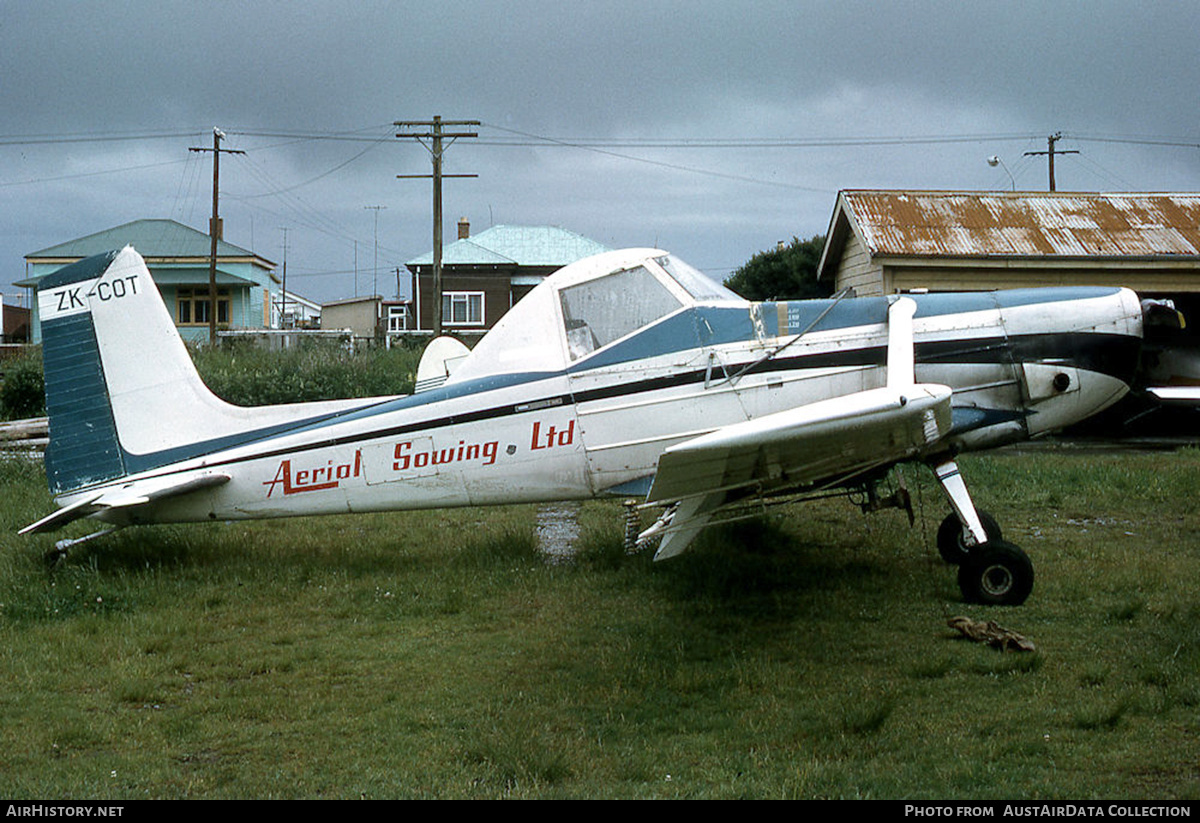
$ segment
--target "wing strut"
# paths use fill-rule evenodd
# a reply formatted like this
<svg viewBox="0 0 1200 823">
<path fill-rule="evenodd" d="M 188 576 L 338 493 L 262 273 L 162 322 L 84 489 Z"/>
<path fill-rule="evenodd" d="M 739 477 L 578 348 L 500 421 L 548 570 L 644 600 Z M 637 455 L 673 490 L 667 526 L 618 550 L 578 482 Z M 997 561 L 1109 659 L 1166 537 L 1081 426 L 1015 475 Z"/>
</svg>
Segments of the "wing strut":
<svg viewBox="0 0 1200 823">
<path fill-rule="evenodd" d="M 913 329 L 913 318 L 917 309 L 917 303 L 910 297 L 899 297 L 890 304 L 888 310 L 889 333 L 887 359 L 887 384 L 889 388 L 902 388 L 915 385 L 915 351 Z"/>
</svg>

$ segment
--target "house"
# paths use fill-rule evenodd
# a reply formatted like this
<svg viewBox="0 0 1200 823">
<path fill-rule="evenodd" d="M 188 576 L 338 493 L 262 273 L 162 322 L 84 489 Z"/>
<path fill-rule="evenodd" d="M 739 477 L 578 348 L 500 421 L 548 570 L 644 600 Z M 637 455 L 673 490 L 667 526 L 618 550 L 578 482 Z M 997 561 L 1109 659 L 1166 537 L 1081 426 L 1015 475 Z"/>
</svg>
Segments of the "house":
<svg viewBox="0 0 1200 823">
<path fill-rule="evenodd" d="M 386 299 L 376 295 L 344 299 L 323 304 L 321 308 L 321 327 L 326 330 L 349 330 L 353 338 L 363 340 L 384 340 L 386 335 L 416 329 L 412 321 L 410 301 Z"/>
<path fill-rule="evenodd" d="M 459 220 L 457 240 L 442 249 L 442 321 L 444 331 L 462 334 L 482 333 L 493 326 L 511 307 L 547 276 L 563 266 L 609 249 L 598 242 L 558 227 L 497 225 L 471 237 L 469 222 L 464 218 Z M 416 328 L 426 331 L 433 328 L 433 251 L 406 263 L 413 276 Z"/>
<path fill-rule="evenodd" d="M 5 303 L 0 295 L 0 343 L 7 343 L 12 344 L 29 342 L 30 330 L 30 309 Z"/>
<path fill-rule="evenodd" d="M 859 296 L 888 294 L 915 289 L 938 291 L 978 290 L 1076 284 L 1126 286 L 1146 295 L 1181 297 L 1187 303 L 1200 298 L 1200 194 L 895 191 L 850 190 L 839 193 L 818 267 L 818 278 L 833 278 L 836 291 L 851 286 Z"/>
<path fill-rule="evenodd" d="M 16 285 L 34 289 L 43 277 L 83 258 L 132 245 L 143 257 L 184 340 L 207 341 L 209 326 L 209 274 L 211 237 L 207 234 L 172 220 L 144 218 L 25 255 L 27 277 Z M 274 272 L 275 264 L 253 252 L 218 239 L 216 269 L 218 327 L 224 329 L 260 329 L 273 327 L 272 305 L 279 300 L 279 282 Z M 40 330 L 37 317 L 37 302 L 33 299 L 33 341 L 40 342 Z"/>
<path fill-rule="evenodd" d="M 285 293 L 281 290 L 274 300 L 272 311 L 273 325 L 282 329 L 298 329 L 309 330 L 321 328 L 322 308 L 320 304 L 289 291 Z"/>
</svg>

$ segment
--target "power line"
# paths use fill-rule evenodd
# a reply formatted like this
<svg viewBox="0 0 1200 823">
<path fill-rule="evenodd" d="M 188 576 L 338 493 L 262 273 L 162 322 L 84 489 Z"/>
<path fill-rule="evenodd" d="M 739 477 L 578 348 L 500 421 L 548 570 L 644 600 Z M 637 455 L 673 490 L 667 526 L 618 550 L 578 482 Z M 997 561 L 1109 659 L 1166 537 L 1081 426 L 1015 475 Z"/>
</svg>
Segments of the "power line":
<svg viewBox="0 0 1200 823">
<path fill-rule="evenodd" d="M 1068 134 L 1070 138 L 1079 141 L 1139 145 L 1145 145 L 1169 147 L 1195 148 L 1200 150 L 1200 142 L 1190 141 L 1182 138 L 1129 137 Z"/>
<path fill-rule="evenodd" d="M 624 160 L 641 163 L 653 166 L 737 181 L 754 183 L 810 192 L 828 193 L 832 190 L 760 179 L 686 166 L 629 155 L 581 142 L 570 142 L 553 138 L 543 137 L 538 139 L 554 145 L 579 149 Z M 518 134 L 526 134 L 497 126 L 492 127 Z M 524 136 L 533 137 L 537 136 L 527 134 Z"/>
<path fill-rule="evenodd" d="M 524 139 L 482 138 L 475 145 L 502 147 L 555 146 L 578 148 L 668 148 L 672 149 L 815 148 L 866 146 L 914 145 L 1028 140 L 1031 133 L 984 133 L 941 135 L 866 135 L 810 137 L 755 137 L 751 138 L 686 136 L 655 138 L 618 138 L 595 136 L 556 137 L 539 135 L 490 124 L 480 124 L 485 127 L 517 136 Z M 181 131 L 42 133 L 0 135 L 0 147 L 171 139 L 194 136 L 199 130 Z M 309 141 L 360 142 L 377 144 L 386 140 L 378 135 L 363 134 L 382 127 L 374 126 L 361 129 L 326 132 L 242 129 L 225 131 L 230 136 L 283 138 L 289 142 L 260 147 L 256 150 Z M 1066 137 L 1080 141 L 1190 148 L 1200 148 L 1200 142 L 1191 137 L 1124 135 L 1095 135 L 1067 132 Z"/>
<path fill-rule="evenodd" d="M 701 149 L 724 148 L 742 149 L 749 148 L 815 148 L 859 146 L 912 145 L 1027 140 L 1031 135 L 1024 133 L 945 135 L 858 136 L 838 137 L 776 137 L 733 138 L 701 137 L 650 138 L 553 137 L 536 135 L 492 124 L 484 124 L 489 127 L 526 138 L 522 140 L 481 139 L 478 145 L 497 146 L 528 146 L 551 145 L 578 148 L 660 148 Z"/>
<path fill-rule="evenodd" d="M 196 136 L 196 129 L 184 132 L 97 133 L 93 132 L 60 134 L 8 135 L 0 135 L 0 146 L 23 146 L 83 143 L 134 141 L 161 139 L 177 139 Z"/>
</svg>

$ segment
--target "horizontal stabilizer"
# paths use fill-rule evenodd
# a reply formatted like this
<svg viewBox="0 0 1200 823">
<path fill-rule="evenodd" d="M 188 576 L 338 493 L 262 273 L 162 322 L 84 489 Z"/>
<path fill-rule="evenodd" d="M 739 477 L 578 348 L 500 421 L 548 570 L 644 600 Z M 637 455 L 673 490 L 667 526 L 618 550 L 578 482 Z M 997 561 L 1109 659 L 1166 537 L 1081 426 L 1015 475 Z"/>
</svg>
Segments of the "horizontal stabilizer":
<svg viewBox="0 0 1200 823">
<path fill-rule="evenodd" d="M 18 534 L 40 533 L 56 530 L 66 524 L 80 518 L 85 517 L 98 511 L 100 507 L 95 505 L 95 501 L 100 498 L 102 494 L 95 495 L 83 498 L 68 506 L 61 508 L 44 518 L 20 530 Z"/>
<path fill-rule="evenodd" d="M 182 479 L 173 478 L 139 481 L 85 497 L 20 530 L 19 534 L 38 533 L 54 531 L 71 522 L 106 510 L 121 509 L 131 509 L 165 499 L 178 497 L 197 491 L 222 485 L 230 480 L 230 476 L 222 473 L 206 473 Z"/>
</svg>

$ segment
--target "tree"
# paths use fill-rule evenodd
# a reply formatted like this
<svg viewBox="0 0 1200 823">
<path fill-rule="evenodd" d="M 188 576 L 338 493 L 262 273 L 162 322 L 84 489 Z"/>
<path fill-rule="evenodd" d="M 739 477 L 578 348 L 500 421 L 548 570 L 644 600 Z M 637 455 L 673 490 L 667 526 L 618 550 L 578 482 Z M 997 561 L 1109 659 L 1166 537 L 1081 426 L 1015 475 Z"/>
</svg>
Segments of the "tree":
<svg viewBox="0 0 1200 823">
<path fill-rule="evenodd" d="M 817 268 L 825 241 L 824 236 L 817 235 L 803 241 L 793 237 L 789 245 L 757 253 L 723 282 L 727 287 L 749 300 L 759 301 L 766 300 L 808 299 L 830 296 L 833 292 L 833 281 L 817 281 Z"/>
</svg>

